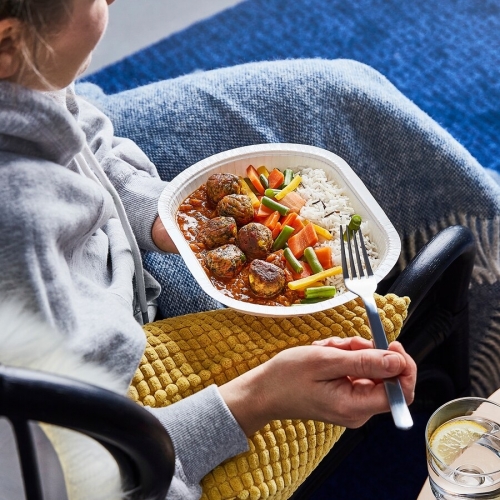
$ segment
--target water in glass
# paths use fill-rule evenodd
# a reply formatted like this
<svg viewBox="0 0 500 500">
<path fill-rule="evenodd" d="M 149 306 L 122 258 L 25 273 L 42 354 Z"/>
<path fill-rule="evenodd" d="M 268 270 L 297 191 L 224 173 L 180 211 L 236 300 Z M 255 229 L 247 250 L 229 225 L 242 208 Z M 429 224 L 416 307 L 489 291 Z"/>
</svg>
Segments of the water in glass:
<svg viewBox="0 0 500 500">
<path fill-rule="evenodd" d="M 462 499 L 500 499 L 500 406 L 479 398 L 461 398 L 468 401 L 455 400 L 438 409 L 429 421 L 426 434 L 427 457 L 429 476 L 432 491 L 437 499 L 449 500 Z"/>
</svg>

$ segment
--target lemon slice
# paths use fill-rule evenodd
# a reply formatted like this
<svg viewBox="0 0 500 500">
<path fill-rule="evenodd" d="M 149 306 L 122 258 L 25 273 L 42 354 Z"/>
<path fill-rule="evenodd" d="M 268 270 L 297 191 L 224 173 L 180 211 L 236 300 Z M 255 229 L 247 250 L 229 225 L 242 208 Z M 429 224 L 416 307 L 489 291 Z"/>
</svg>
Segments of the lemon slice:
<svg viewBox="0 0 500 500">
<path fill-rule="evenodd" d="M 477 422 L 470 420 L 457 419 L 444 423 L 435 430 L 430 439 L 429 444 L 431 450 L 437 458 L 447 465 L 449 465 L 470 445 L 479 439 L 481 435 L 487 432 L 487 428 Z"/>
</svg>

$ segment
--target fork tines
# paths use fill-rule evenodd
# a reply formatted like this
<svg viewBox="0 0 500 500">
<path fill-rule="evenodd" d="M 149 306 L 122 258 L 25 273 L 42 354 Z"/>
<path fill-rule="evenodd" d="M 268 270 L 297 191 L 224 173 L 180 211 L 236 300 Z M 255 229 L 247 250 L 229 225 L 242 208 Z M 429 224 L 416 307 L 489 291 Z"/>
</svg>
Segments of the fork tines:
<svg viewBox="0 0 500 500">
<path fill-rule="evenodd" d="M 345 244 L 348 247 L 349 261 L 352 279 L 365 276 L 372 276 L 373 274 L 363 237 L 361 230 L 353 231 L 347 226 L 345 227 L 346 233 L 343 232 L 342 224 L 340 227 L 341 257 L 343 274 L 344 280 L 350 278 L 346 257 Z M 364 269 L 362 264 L 359 249 L 360 248 L 363 255 L 364 265 Z M 357 270 L 356 268 L 352 247 L 354 247 L 354 252 L 356 256 Z M 346 236 L 346 242 L 344 242 L 344 233 Z M 358 234 L 359 236 L 359 245 L 358 242 Z"/>
</svg>

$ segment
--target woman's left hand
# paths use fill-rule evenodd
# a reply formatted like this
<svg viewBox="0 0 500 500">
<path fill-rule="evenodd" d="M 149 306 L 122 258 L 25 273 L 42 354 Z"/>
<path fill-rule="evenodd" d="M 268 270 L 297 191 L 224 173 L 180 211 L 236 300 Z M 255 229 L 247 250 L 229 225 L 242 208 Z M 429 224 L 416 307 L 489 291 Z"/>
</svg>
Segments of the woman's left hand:
<svg viewBox="0 0 500 500">
<path fill-rule="evenodd" d="M 175 245 L 170 237 L 167 232 L 159 216 L 158 215 L 153 224 L 152 231 L 152 237 L 153 241 L 158 248 L 163 251 L 171 253 L 179 253 Z"/>
</svg>

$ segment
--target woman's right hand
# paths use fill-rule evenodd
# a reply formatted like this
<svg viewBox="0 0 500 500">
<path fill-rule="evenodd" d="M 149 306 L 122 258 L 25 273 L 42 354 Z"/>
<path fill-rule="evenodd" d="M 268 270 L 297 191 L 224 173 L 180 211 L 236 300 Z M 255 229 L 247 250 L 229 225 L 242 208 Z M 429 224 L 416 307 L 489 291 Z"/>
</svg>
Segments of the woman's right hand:
<svg viewBox="0 0 500 500">
<path fill-rule="evenodd" d="M 332 423 L 352 428 L 361 426 L 374 414 L 390 411 L 383 381 L 384 378 L 398 376 L 408 404 L 413 401 L 416 378 L 416 364 L 398 341 L 391 343 L 388 350 L 373 349 L 373 343 L 359 337 L 345 338 L 334 337 L 311 345 L 286 349 L 265 363 L 221 386 L 219 390 L 226 403 L 245 433 L 249 436 L 273 419 L 309 419 Z"/>
</svg>

